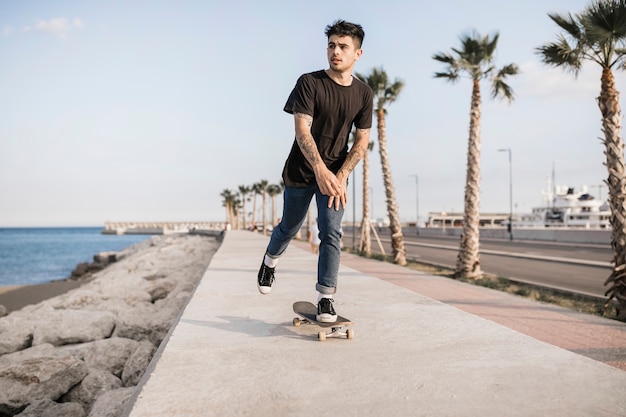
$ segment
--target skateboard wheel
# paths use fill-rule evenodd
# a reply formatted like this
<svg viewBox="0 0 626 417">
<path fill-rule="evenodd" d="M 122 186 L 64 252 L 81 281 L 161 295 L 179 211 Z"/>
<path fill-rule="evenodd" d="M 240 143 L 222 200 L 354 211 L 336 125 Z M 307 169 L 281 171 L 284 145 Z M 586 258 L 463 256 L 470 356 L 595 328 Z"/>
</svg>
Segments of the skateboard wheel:
<svg viewBox="0 0 626 417">
<path fill-rule="evenodd" d="M 354 330 L 352 329 L 347 329 L 346 333 L 347 335 L 347 339 L 353 339 L 354 337 Z"/>
<path fill-rule="evenodd" d="M 299 327 L 301 323 L 301 320 L 298 318 L 294 318 L 292 322 L 294 327 Z"/>
<path fill-rule="evenodd" d="M 318 337 L 319 341 L 325 341 L 326 337 L 326 333 L 324 331 L 320 331 L 318 334 Z"/>
</svg>

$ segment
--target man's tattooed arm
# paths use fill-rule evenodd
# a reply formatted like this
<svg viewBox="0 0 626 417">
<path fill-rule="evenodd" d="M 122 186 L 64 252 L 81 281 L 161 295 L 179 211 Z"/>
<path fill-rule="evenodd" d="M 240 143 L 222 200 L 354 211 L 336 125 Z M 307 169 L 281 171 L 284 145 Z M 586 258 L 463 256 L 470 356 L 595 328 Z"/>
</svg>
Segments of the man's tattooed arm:
<svg viewBox="0 0 626 417">
<path fill-rule="evenodd" d="M 295 113 L 294 115 L 296 122 L 296 140 L 303 154 L 309 163 L 314 167 L 322 161 L 314 139 L 310 131 L 313 119 L 310 115 L 299 113 Z"/>
<path fill-rule="evenodd" d="M 317 186 L 322 194 L 330 196 L 329 203 L 329 208 L 334 200 L 334 196 L 340 196 L 344 191 L 342 185 L 335 175 L 327 168 L 320 155 L 315 141 L 311 133 L 312 117 L 306 114 L 296 113 L 294 115 L 296 136 L 296 140 L 303 154 L 313 169 L 316 179 Z"/>
<path fill-rule="evenodd" d="M 368 148 L 369 142 L 370 132 L 370 128 L 366 129 L 356 129 L 355 140 L 346 159 L 339 172 L 345 176 L 346 179 L 363 157 Z"/>
</svg>

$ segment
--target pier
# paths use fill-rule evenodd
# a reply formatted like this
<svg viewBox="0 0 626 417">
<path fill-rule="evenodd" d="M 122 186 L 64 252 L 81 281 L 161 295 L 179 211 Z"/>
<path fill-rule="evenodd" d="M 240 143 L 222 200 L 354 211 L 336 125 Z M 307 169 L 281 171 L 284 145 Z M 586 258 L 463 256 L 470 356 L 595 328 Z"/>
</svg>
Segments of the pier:
<svg viewBox="0 0 626 417">
<path fill-rule="evenodd" d="M 187 233 L 195 231 L 211 231 L 215 232 L 224 230 L 225 226 L 225 222 L 189 221 L 167 222 L 129 222 L 107 221 L 101 234 L 114 234 L 118 235 L 125 234 L 160 234 L 183 233 Z"/>
</svg>

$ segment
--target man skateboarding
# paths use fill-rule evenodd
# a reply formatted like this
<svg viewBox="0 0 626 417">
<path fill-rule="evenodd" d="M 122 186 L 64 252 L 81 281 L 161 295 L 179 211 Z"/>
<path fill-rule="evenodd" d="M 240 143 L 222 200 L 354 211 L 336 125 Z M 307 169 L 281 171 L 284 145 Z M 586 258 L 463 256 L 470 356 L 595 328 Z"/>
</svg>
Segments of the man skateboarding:
<svg viewBox="0 0 626 417">
<path fill-rule="evenodd" d="M 363 82 L 352 76 L 353 67 L 362 54 L 363 29 L 360 25 L 340 20 L 326 26 L 328 69 L 317 71 L 300 76 L 284 107 L 284 111 L 293 115 L 295 126 L 295 139 L 283 169 L 284 193 L 283 215 L 280 223 L 274 228 L 258 274 L 258 289 L 263 295 L 270 292 L 275 279 L 275 269 L 279 259 L 304 222 L 312 196 L 316 198 L 320 242 L 316 289 L 318 293 L 317 321 L 329 323 L 337 321 L 337 315 L 333 307 L 333 296 L 336 292 L 341 249 L 341 223 L 347 200 L 347 181 L 350 174 L 367 150 L 372 122 L 373 102 L 373 91 Z M 354 125 L 356 132 L 354 143 L 348 152 L 348 139 Z"/>
</svg>

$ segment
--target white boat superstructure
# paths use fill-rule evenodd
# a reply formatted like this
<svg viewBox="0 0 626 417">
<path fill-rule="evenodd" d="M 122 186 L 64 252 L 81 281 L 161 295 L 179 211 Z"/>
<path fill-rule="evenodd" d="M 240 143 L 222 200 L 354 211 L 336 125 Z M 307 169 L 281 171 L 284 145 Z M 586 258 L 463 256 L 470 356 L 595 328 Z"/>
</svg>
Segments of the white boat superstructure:
<svg viewBox="0 0 626 417">
<path fill-rule="evenodd" d="M 514 227 L 556 227 L 597 229 L 610 228 L 610 219 L 611 213 L 607 202 L 600 201 L 588 193 L 585 186 L 579 193 L 572 187 L 555 187 L 552 191 L 544 192 L 545 204 L 541 206 L 533 208 L 530 214 L 521 215 L 519 221 L 514 223 Z"/>
</svg>

